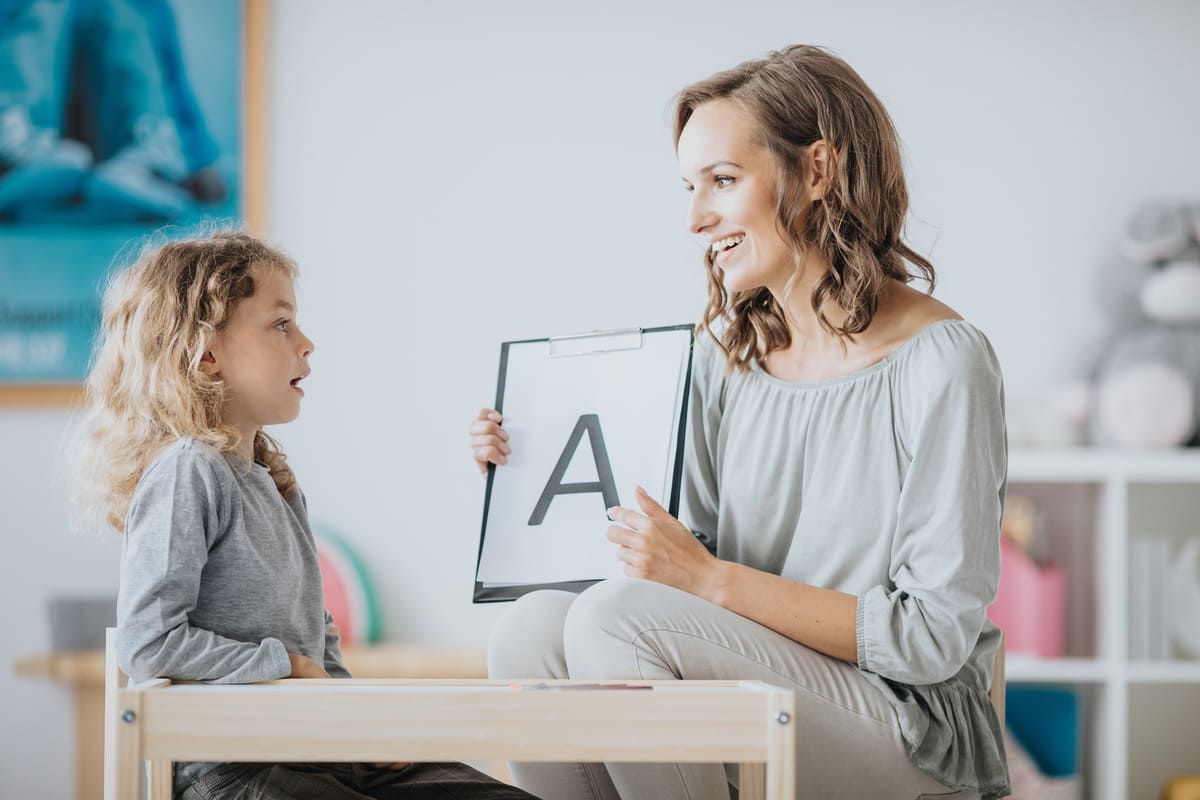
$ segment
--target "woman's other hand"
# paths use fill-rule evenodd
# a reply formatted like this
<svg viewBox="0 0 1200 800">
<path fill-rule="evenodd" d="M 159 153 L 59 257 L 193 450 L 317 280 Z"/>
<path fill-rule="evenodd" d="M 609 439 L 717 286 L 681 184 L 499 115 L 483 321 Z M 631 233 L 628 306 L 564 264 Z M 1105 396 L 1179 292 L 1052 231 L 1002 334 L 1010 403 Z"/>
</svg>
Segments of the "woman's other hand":
<svg viewBox="0 0 1200 800">
<path fill-rule="evenodd" d="M 501 428 L 502 415 L 494 409 L 483 408 L 472 421 L 468 429 L 470 445 L 473 457 L 481 473 L 486 476 L 489 463 L 500 465 L 506 464 L 512 449 L 508 443 L 508 433 Z"/>
<path fill-rule="evenodd" d="M 635 493 L 642 513 L 622 507 L 609 508 L 609 517 L 618 523 L 607 528 L 607 538 L 619 546 L 617 556 L 623 562 L 625 575 L 663 583 L 710 600 L 716 596 L 719 568 L 722 563 L 701 544 L 690 530 L 671 515 L 639 486 Z"/>
</svg>

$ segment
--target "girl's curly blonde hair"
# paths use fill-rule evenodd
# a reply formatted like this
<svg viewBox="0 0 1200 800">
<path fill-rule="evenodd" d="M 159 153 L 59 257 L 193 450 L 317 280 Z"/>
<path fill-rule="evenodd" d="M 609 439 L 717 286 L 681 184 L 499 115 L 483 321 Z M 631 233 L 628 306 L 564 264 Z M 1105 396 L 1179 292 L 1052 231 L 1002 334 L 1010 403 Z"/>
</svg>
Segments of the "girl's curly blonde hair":
<svg viewBox="0 0 1200 800">
<path fill-rule="evenodd" d="M 882 103 L 850 66 L 824 48 L 796 44 L 742 64 L 687 87 L 676 96 L 674 120 L 675 145 L 698 105 L 721 98 L 733 102 L 754 120 L 761 144 L 771 153 L 775 167 L 777 226 L 795 254 L 797 278 L 811 247 L 820 252 L 832 268 L 814 286 L 811 302 L 822 328 L 845 339 L 868 329 L 889 279 L 907 283 L 919 276 L 934 290 L 934 266 L 901 239 L 909 202 L 897 133 Z M 769 353 L 792 344 L 784 310 L 766 287 L 728 294 L 710 247 L 705 255 L 709 299 L 700 325 L 724 351 L 730 368 L 746 369 L 751 359 L 760 361 Z M 825 197 L 808 204 L 802 180 L 811 169 L 809 147 L 819 139 L 828 142 L 836 157 L 833 178 Z M 826 301 L 833 301 L 848 315 L 842 325 L 834 326 L 823 311 Z M 720 335 L 713 333 L 712 322 L 723 321 Z M 911 274 L 907 264 L 914 265 L 920 276 Z"/>
<path fill-rule="evenodd" d="M 100 339 L 85 386 L 86 414 L 77 469 L 79 501 L 93 511 L 100 511 L 111 526 L 121 533 L 135 488 L 144 471 L 164 446 L 182 437 L 193 437 L 225 452 L 235 452 L 241 438 L 237 430 L 222 421 L 226 390 L 222 381 L 199 370 L 199 364 L 215 335 L 228 324 L 238 302 L 255 292 L 255 270 L 279 270 L 294 279 L 298 271 L 292 259 L 244 232 L 222 231 L 204 237 L 146 245 L 134 263 L 112 276 L 104 293 Z M 276 441 L 260 430 L 254 437 L 253 458 L 267 466 L 281 495 L 289 496 L 297 484 Z"/>
</svg>

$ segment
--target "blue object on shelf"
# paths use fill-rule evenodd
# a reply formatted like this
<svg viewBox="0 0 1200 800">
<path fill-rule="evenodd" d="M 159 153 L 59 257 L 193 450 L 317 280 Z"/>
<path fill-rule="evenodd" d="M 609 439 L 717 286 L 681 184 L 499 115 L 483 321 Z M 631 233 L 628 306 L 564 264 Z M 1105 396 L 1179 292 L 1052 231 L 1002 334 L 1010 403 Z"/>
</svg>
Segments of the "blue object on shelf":
<svg viewBox="0 0 1200 800">
<path fill-rule="evenodd" d="M 1079 773 L 1079 700 L 1075 691 L 1061 688 L 1010 686 L 1006 688 L 1006 723 L 1012 733 L 1026 749 L 1044 774 L 1051 777 L 1069 777 Z"/>
</svg>

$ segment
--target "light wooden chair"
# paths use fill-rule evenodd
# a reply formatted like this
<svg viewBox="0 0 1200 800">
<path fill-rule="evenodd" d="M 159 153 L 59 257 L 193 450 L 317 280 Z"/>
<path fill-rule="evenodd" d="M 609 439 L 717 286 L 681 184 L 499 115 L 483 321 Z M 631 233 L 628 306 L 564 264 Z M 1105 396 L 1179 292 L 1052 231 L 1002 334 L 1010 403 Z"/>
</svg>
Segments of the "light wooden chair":
<svg viewBox="0 0 1200 800">
<path fill-rule="evenodd" d="M 137 789 L 131 798 L 127 787 L 118 787 L 116 762 L 120 737 L 138 734 L 127 726 L 121 726 L 117 709 L 117 692 L 129 683 L 117 664 L 115 642 L 116 628 L 107 628 L 105 640 L 105 673 L 104 677 L 105 709 L 104 734 L 104 800 L 137 800 Z M 149 762 L 146 772 L 145 796 L 150 800 L 171 800 L 173 785 L 172 762 Z M 145 685 L 166 683 L 166 681 L 147 681 Z"/>
</svg>

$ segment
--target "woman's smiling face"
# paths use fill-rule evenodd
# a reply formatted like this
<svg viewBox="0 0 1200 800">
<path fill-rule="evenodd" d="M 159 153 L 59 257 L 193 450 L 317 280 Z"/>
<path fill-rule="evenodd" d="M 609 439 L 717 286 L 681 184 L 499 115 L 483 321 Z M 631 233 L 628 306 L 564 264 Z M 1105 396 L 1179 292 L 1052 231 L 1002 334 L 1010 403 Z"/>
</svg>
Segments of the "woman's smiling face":
<svg viewBox="0 0 1200 800">
<path fill-rule="evenodd" d="M 777 222 L 774 160 L 770 152 L 759 142 L 752 118 L 729 100 L 711 100 L 696 107 L 679 137 L 677 155 L 683 181 L 692 195 L 687 218 L 687 230 L 706 239 L 715 256 L 726 290 L 731 293 L 764 287 L 780 292 L 795 273 L 795 258 L 792 248 L 780 233 Z"/>
</svg>

